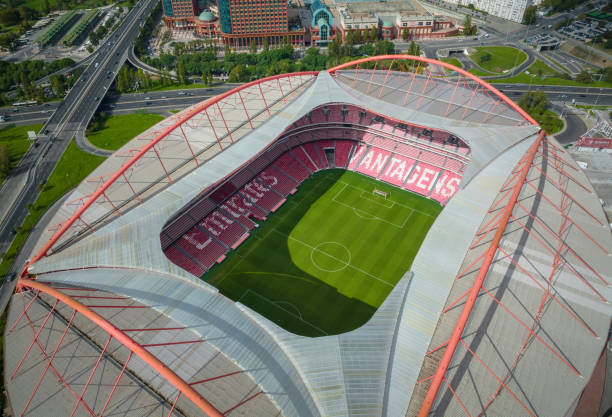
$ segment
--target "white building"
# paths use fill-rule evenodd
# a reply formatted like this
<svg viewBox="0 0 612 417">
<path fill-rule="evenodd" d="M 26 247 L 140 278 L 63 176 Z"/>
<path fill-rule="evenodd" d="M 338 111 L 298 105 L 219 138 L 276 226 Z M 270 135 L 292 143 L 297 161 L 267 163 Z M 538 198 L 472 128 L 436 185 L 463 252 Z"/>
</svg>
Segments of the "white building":
<svg viewBox="0 0 612 417">
<path fill-rule="evenodd" d="M 533 4 L 532 0 L 447 0 L 451 3 L 464 5 L 473 4 L 475 8 L 482 10 L 492 15 L 516 22 L 521 22 L 523 17 L 524 12 L 527 7 Z"/>
</svg>

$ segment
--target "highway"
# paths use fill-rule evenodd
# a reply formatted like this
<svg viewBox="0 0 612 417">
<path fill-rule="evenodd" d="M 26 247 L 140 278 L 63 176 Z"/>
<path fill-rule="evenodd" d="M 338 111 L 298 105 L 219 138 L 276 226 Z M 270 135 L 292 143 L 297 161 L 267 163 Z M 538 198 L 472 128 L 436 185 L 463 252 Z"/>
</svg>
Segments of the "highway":
<svg viewBox="0 0 612 417">
<path fill-rule="evenodd" d="M 50 111 L 51 106 L 46 106 L 51 113 L 41 132 L 36 146 L 31 147 L 15 171 L 4 183 L 0 192 L 4 196 L 0 201 L 0 215 L 2 219 L 0 226 L 0 253 L 4 253 L 10 245 L 14 236 L 13 230 L 23 222 L 28 212 L 27 207 L 34 202 L 39 193 L 38 184 L 44 184 L 72 138 L 86 127 L 127 56 L 127 53 L 138 33 L 140 26 L 150 14 L 158 0 L 140 0 L 127 15 L 117 29 L 97 52 L 97 58 L 87 68 L 73 87 L 52 113 Z"/>
<path fill-rule="evenodd" d="M 227 83 L 210 88 L 177 90 L 116 95 L 109 95 L 101 102 L 100 109 L 110 114 L 127 114 L 145 110 L 152 112 L 167 112 L 173 110 L 181 110 L 191 105 L 227 91 L 239 84 Z M 520 84 L 507 84 L 497 83 L 492 85 L 500 90 L 513 100 L 517 101 L 520 95 L 528 91 L 545 91 L 550 101 L 571 103 L 573 98 L 576 103 L 583 104 L 612 105 L 612 88 L 604 88 L 564 86 L 547 86 Z M 13 123 L 17 125 L 27 125 L 37 123 L 44 123 L 58 107 L 59 102 L 51 102 L 46 104 L 19 108 L 18 112 L 13 112 L 11 107 L 0 109 L 0 113 L 8 116 L 6 122 L 0 123 L 0 127 Z"/>
</svg>

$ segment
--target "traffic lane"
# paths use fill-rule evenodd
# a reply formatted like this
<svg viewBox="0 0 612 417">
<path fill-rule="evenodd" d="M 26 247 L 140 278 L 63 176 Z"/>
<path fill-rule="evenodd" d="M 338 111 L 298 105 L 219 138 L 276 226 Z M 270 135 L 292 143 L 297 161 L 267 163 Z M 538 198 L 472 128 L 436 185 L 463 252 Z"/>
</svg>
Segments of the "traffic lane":
<svg viewBox="0 0 612 417">
<path fill-rule="evenodd" d="M 188 98 L 179 100 L 161 99 L 153 99 L 146 101 L 135 101 L 116 104 L 104 105 L 100 108 L 106 112 L 130 110 L 134 112 L 141 110 L 160 108 L 175 110 L 182 110 L 190 106 L 201 102 L 208 97 L 190 97 Z"/>
<path fill-rule="evenodd" d="M 156 111 L 181 110 L 189 106 L 205 100 L 217 94 L 197 95 L 189 96 L 185 95 L 172 97 L 166 96 L 160 94 L 147 96 L 140 99 L 135 99 L 132 94 L 122 96 L 115 102 L 105 100 L 99 108 L 107 113 L 118 114 L 130 114 L 145 109 L 155 112 Z M 576 103 L 587 104 L 607 105 L 612 106 L 612 95 L 601 93 L 580 94 L 568 92 L 545 92 L 549 100 L 570 103 L 574 100 Z M 44 123 L 50 115 L 38 112 L 31 112 L 30 114 L 7 119 L 4 123 L 0 122 L 0 127 L 7 126 L 13 124 L 20 126 L 38 123 Z M 537 91 L 541 89 L 541 86 L 532 86 L 532 89 L 524 88 L 520 90 L 513 91 L 505 88 L 499 88 L 499 90 L 512 100 L 517 102 L 521 95 L 529 91 Z M 87 110 L 78 110 L 75 115 L 81 115 Z"/>
<path fill-rule="evenodd" d="M 554 104 L 550 107 L 559 114 L 563 113 L 565 118 L 566 126 L 565 130 L 561 134 L 554 135 L 557 140 L 563 145 L 574 142 L 583 134 L 587 131 L 587 127 L 581 117 L 574 113 L 564 112 L 564 109 L 558 105 Z"/>
</svg>

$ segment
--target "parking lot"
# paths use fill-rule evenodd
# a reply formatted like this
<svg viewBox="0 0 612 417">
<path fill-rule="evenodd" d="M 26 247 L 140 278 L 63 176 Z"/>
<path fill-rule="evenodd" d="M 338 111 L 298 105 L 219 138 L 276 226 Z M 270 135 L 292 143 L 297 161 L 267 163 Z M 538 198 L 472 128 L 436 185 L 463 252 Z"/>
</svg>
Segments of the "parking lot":
<svg viewBox="0 0 612 417">
<path fill-rule="evenodd" d="M 558 30 L 559 33 L 571 38 L 581 41 L 589 41 L 601 35 L 608 30 L 612 30 L 612 23 L 608 22 L 603 25 L 600 25 L 600 21 L 586 17 L 585 19 L 572 22 L 572 23 Z"/>
</svg>

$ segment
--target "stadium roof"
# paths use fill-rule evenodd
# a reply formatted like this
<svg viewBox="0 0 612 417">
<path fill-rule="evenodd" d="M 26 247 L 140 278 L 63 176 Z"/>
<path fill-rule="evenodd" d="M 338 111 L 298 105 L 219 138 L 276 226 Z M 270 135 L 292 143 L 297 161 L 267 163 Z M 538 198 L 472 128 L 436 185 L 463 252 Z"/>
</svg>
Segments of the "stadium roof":
<svg viewBox="0 0 612 417">
<path fill-rule="evenodd" d="M 254 82 L 190 108 L 166 120 L 123 147 L 78 187 L 52 223 L 60 224 L 58 232 L 42 239 L 29 270 L 38 282 L 20 279 L 21 295 L 14 297 L 8 325 L 17 329 L 6 338 L 7 345 L 22 353 L 29 327 L 20 310 L 38 305 L 36 325 L 61 343 L 61 333 L 49 328 L 59 311 L 67 324 L 79 330 L 72 337 L 106 351 L 105 340 L 121 340 L 123 353 L 112 356 L 116 367 L 125 369 L 148 396 L 168 405 L 167 413 L 194 415 L 210 406 L 220 415 L 381 416 L 478 414 L 484 410 L 493 415 L 559 415 L 571 410 L 590 376 L 608 335 L 611 313 L 609 304 L 612 238 L 599 202 L 584 174 L 553 138 L 547 138 L 524 112 L 495 89 L 465 71 L 425 58 L 390 56 L 365 59 L 322 72 L 277 76 Z M 172 264 L 161 251 L 159 236 L 165 223 L 198 195 L 215 185 L 262 152 L 291 124 L 316 107 L 330 103 L 352 104 L 396 120 L 450 132 L 469 144 L 472 154 L 459 190 L 435 221 L 411 267 L 367 324 L 349 333 L 312 339 L 292 334 Z M 72 322 L 66 299 L 53 315 L 33 301 L 37 296 L 53 307 L 61 290 L 73 297 L 85 288 L 114 304 L 94 326 Z M 44 354 L 38 359 L 25 355 L 32 372 L 16 372 L 6 387 L 15 411 L 28 407 L 28 395 L 45 366 Z M 71 395 L 35 396 L 43 410 L 52 409 Z M 76 351 L 83 370 L 98 357 Z M 141 329 L 134 344 L 122 336 L 124 328 Z M 157 359 L 176 374 L 159 378 Z M 154 345 L 160 348 L 151 359 L 138 347 Z M 92 314 L 74 302 L 69 306 L 91 320 Z M 393 71 L 394 62 L 413 67 L 413 72 Z M 204 373 L 212 383 L 191 390 Z M 179 344 L 168 328 L 183 328 Z M 7 358 L 8 367 L 19 364 L 19 354 Z M 214 356 L 218 362 L 212 372 L 205 358 Z M 98 412 L 95 400 L 82 401 L 76 394 L 77 404 L 86 402 Z M 110 400 L 115 390 L 98 386 Z M 117 404 L 117 412 L 129 413 L 129 409 Z M 359 67 L 371 62 L 377 65 L 368 70 Z M 133 307 L 147 314 L 129 314 Z M 101 326 L 105 319 L 117 328 Z"/>
</svg>

